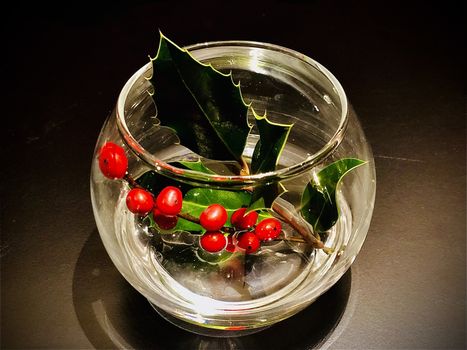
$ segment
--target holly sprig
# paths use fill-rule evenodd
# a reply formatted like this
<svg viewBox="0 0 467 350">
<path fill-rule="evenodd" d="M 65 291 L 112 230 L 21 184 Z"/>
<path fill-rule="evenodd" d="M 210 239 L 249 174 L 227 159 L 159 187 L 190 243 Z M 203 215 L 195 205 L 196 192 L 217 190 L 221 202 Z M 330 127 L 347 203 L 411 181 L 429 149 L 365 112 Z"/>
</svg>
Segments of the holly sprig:
<svg viewBox="0 0 467 350">
<path fill-rule="evenodd" d="M 168 178 L 150 170 L 135 180 L 127 173 L 128 162 L 117 145 L 107 142 L 101 149 L 99 160 L 103 174 L 110 178 L 124 178 L 132 189 L 127 196 L 127 206 L 132 212 L 149 220 L 151 226 L 170 231 L 186 231 L 205 236 L 200 242 L 207 241 L 213 243 L 205 249 L 214 251 L 224 245 L 221 236 L 228 240 L 236 237 L 244 240 L 237 242 L 252 254 L 259 248 L 259 241 L 277 238 L 281 232 L 280 222 L 269 214 L 270 209 L 296 230 L 303 238 L 298 240 L 329 252 L 320 239 L 319 233 L 327 231 L 334 226 L 338 218 L 337 187 L 345 175 L 366 162 L 353 158 L 344 158 L 328 165 L 312 176 L 302 195 L 299 218 L 275 201 L 285 190 L 280 182 L 258 186 L 242 191 L 232 191 L 195 187 Z M 148 79 L 153 88 L 151 95 L 157 108 L 157 117 L 162 125 L 173 129 L 182 144 L 200 157 L 197 161 L 181 160 L 172 164 L 177 167 L 210 174 L 216 174 L 201 160 L 234 161 L 240 165 L 242 175 L 263 173 L 275 170 L 293 125 L 271 122 L 266 115 L 259 116 L 250 104 L 245 103 L 241 93 L 240 82 L 234 83 L 231 73 L 226 74 L 196 60 L 187 50 L 179 47 L 160 32 L 159 48 L 155 58 L 150 58 L 153 73 Z M 242 158 L 247 138 L 253 126 L 248 123 L 247 116 L 249 109 L 253 115 L 259 138 L 254 149 L 250 165 Z M 177 201 L 176 210 L 168 212 L 158 200 L 165 197 Z M 256 215 L 252 225 L 242 229 L 242 222 L 252 215 Z M 219 222 L 215 227 L 203 222 L 203 216 Z M 251 234 L 262 231 L 261 225 L 269 227 L 269 233 Z M 302 218 L 311 225 L 312 231 L 301 223 Z M 241 236 L 233 236 L 240 231 Z M 236 214 L 239 219 L 235 222 Z"/>
<path fill-rule="evenodd" d="M 150 60 L 152 64 L 152 74 L 149 80 L 155 90 L 151 95 L 157 107 L 157 117 L 163 125 L 171 127 L 179 137 L 182 144 L 204 158 L 219 160 L 236 160 L 241 166 L 242 174 L 254 174 L 270 172 L 275 170 L 293 125 L 270 122 L 265 112 L 262 117 L 256 113 L 251 103 L 246 104 L 242 96 L 240 82 L 234 83 L 231 73 L 222 73 L 214 68 L 195 59 L 189 51 L 180 47 L 160 32 L 159 46 L 155 58 Z M 348 158 L 339 160 L 322 170 L 311 179 L 302 196 L 301 216 L 310 223 L 316 232 L 328 231 L 337 221 L 338 212 L 335 194 L 337 185 L 348 172 L 365 163 L 359 159 Z M 273 183 L 254 187 L 247 207 L 251 210 L 274 209 L 274 202 L 285 190 L 281 183 Z M 247 119 L 248 109 L 252 112 L 259 137 L 253 153 L 250 167 L 242 157 L 248 135 L 252 128 Z M 207 173 L 214 173 L 199 160 L 195 162 L 183 162 L 183 167 Z M 237 192 L 237 196 L 245 196 L 241 192 Z"/>
</svg>

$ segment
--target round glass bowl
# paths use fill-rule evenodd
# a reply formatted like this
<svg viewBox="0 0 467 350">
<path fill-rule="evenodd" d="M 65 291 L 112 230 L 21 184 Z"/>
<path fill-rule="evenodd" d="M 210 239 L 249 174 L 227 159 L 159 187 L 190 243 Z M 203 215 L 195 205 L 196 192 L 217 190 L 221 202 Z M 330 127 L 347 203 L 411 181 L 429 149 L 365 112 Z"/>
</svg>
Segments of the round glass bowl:
<svg viewBox="0 0 467 350">
<path fill-rule="evenodd" d="M 91 194 L 94 214 L 99 232 L 108 254 L 119 271 L 165 318 L 193 332 L 221 336 L 241 335 L 256 331 L 285 319 L 305 308 L 333 285 L 351 265 L 361 248 L 370 225 L 376 190 L 374 161 L 370 147 L 340 83 L 326 68 L 302 54 L 286 48 L 264 43 L 239 41 L 201 43 L 186 48 L 194 58 L 222 72 L 232 72 L 233 82 L 239 82 L 244 100 L 261 116 L 266 113 L 272 123 L 293 124 L 275 171 L 241 176 L 234 164 L 206 159 L 200 161 L 213 172 L 183 166 L 184 161 L 198 159 L 190 150 L 181 145 L 176 133 L 158 120 L 157 109 L 151 96 L 154 91 L 148 79 L 152 73 L 151 62 L 138 70 L 123 87 L 113 112 L 105 122 L 97 140 L 91 172 Z M 364 161 L 336 182 L 336 193 L 330 195 L 328 205 L 334 206 L 338 212 L 337 222 L 323 232 L 317 232 L 303 216 L 304 193 L 311 183 L 317 183 L 322 170 L 353 159 Z M 181 189 L 183 206 L 181 215 L 160 221 L 150 212 L 149 216 L 137 215 L 129 210 L 125 200 L 130 189 L 139 186 L 150 189 L 155 200 L 164 188 L 171 186 Z M 217 252 L 207 251 L 200 241 L 205 231 L 198 221 L 201 210 L 219 202 L 227 209 L 228 219 L 221 232 L 225 240 Z M 260 187 L 268 193 L 280 193 L 269 210 L 256 211 L 259 215 L 250 229 L 241 229 L 230 223 L 233 212 L 246 204 L 251 193 Z M 122 179 L 105 177 L 99 165 L 103 147 L 109 143 L 117 145 L 128 161 L 127 173 Z M 245 232 L 255 233 L 260 222 L 269 218 L 280 222 L 280 235 L 269 240 L 261 240 L 259 247 L 238 244 Z M 257 125 L 252 127 L 243 154 L 248 163 L 259 138 Z M 189 205 L 195 196 L 205 196 L 205 200 L 196 202 L 196 211 Z M 255 125 L 255 118 L 250 109 L 247 116 L 250 124 Z M 184 220 L 182 214 L 191 214 L 191 220 Z"/>
</svg>

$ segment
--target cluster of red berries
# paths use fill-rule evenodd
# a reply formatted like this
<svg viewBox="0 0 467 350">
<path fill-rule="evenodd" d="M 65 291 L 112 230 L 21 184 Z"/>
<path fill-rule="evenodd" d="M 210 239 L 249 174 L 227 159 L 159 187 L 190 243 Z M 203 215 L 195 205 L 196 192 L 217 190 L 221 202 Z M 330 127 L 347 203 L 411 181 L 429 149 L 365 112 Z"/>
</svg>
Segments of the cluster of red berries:
<svg viewBox="0 0 467 350">
<path fill-rule="evenodd" d="M 141 188 L 134 188 L 129 191 L 126 197 L 126 201 L 127 207 L 131 212 L 140 216 L 145 216 L 151 212 L 156 223 L 163 229 L 172 229 L 177 223 L 178 219 L 177 215 L 180 213 L 182 206 L 182 192 L 177 188 L 173 186 L 168 186 L 162 190 L 155 199 L 151 192 Z M 102 173 L 107 177 L 111 179 L 121 179 L 126 175 L 128 166 L 128 160 L 123 148 L 111 142 L 106 142 L 99 151 L 99 166 Z"/>
<path fill-rule="evenodd" d="M 233 212 L 230 219 L 231 224 L 239 234 L 230 234 L 226 236 L 222 231 L 228 219 L 228 214 L 225 208 L 219 204 L 211 204 L 200 214 L 199 223 L 207 232 L 200 237 L 200 246 L 209 253 L 216 253 L 225 250 L 233 252 L 239 247 L 249 253 L 254 253 L 259 249 L 261 242 L 277 238 L 281 231 L 280 221 L 274 218 L 265 218 L 257 224 L 258 216 L 257 211 L 246 212 L 246 208 L 240 208 Z M 154 198 L 152 193 L 144 189 L 136 187 L 131 189 L 126 196 L 126 204 L 129 211 L 140 216 L 145 216 L 152 212 L 154 220 L 161 229 L 169 230 L 176 226 L 182 208 L 183 198 L 182 192 L 177 187 L 167 186 Z M 99 151 L 99 166 L 104 176 L 113 179 L 123 178 L 127 174 L 128 161 L 123 148 L 111 142 L 107 142 Z"/>
<path fill-rule="evenodd" d="M 226 236 L 221 230 L 227 221 L 227 212 L 224 207 L 218 204 L 212 204 L 203 211 L 200 216 L 200 223 L 207 231 L 200 239 L 200 244 L 203 249 L 209 252 L 214 253 L 219 252 L 225 249 L 230 252 L 236 251 L 237 247 L 243 249 L 248 253 L 253 253 L 257 251 L 261 245 L 261 241 L 266 241 L 274 239 L 278 237 L 281 231 L 281 226 L 280 221 L 275 218 L 268 218 L 261 220 L 257 225 L 258 214 L 255 210 L 246 214 L 246 208 L 239 208 L 232 213 L 230 220 L 231 224 L 239 234 Z"/>
</svg>

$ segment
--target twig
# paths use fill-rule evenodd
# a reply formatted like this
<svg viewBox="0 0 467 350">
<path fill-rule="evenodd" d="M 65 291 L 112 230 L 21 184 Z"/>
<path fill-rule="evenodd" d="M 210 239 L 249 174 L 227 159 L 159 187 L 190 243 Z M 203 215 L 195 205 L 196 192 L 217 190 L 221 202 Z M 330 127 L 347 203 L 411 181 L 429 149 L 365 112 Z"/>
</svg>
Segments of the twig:
<svg viewBox="0 0 467 350">
<path fill-rule="evenodd" d="M 140 186 L 132 176 L 127 173 L 126 173 L 123 179 L 127 181 L 129 183 L 130 187 L 142 188 L 144 189 L 141 185 Z"/>
<path fill-rule="evenodd" d="M 327 254 L 331 253 L 334 250 L 331 248 L 325 247 L 322 241 L 313 235 L 312 235 L 310 231 L 301 225 L 295 216 L 293 215 L 287 210 L 281 206 L 274 202 L 272 209 L 274 211 L 278 214 L 303 237 L 304 241 L 313 247 L 318 249 L 322 249 Z M 198 224 L 200 224 L 199 218 L 187 213 L 180 212 L 177 216 L 188 221 Z M 145 188 L 140 185 L 133 179 L 131 175 L 127 174 L 123 178 L 129 183 L 130 187 Z M 235 228 L 224 226 L 220 230 L 227 233 L 232 234 L 236 232 Z M 286 240 L 294 241 L 298 242 L 297 238 L 293 238 L 291 237 Z"/>
<path fill-rule="evenodd" d="M 325 250 L 329 249 L 324 246 L 323 242 L 311 234 L 311 232 L 303 227 L 298 221 L 296 217 L 287 210 L 281 206 L 274 202 L 272 209 L 278 214 L 291 226 L 301 235 L 306 242 L 315 248 L 319 249 L 323 249 Z"/>
<path fill-rule="evenodd" d="M 250 175 L 250 170 L 247 162 L 242 158 L 241 157 L 241 162 L 239 162 L 241 166 L 240 175 L 242 176 L 246 176 Z"/>
<path fill-rule="evenodd" d="M 287 241 L 299 243 L 307 243 L 303 238 L 297 237 L 287 237 L 283 236 L 285 237 L 279 237 L 273 240 L 278 241 Z"/>
</svg>

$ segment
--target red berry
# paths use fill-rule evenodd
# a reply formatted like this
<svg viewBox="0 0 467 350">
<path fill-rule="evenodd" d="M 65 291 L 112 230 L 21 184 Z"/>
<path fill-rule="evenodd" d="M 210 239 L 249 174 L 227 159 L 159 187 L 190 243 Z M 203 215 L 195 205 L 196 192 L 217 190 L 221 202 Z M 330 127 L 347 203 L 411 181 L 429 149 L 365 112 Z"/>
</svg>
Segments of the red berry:
<svg viewBox="0 0 467 350">
<path fill-rule="evenodd" d="M 180 213 L 182 206 L 183 201 L 182 200 L 183 195 L 181 191 L 177 187 L 171 186 L 167 186 L 160 192 L 156 199 L 156 205 L 160 212 L 166 215 L 176 215 Z"/>
<path fill-rule="evenodd" d="M 152 210 L 154 206 L 154 202 L 153 195 L 149 192 L 143 189 L 139 188 L 132 188 L 128 193 L 126 199 L 126 203 L 129 210 L 133 213 L 138 214 L 143 216 L 147 214 Z"/>
<path fill-rule="evenodd" d="M 228 215 L 226 209 L 222 205 L 218 204 L 212 204 L 203 211 L 200 216 L 200 224 L 208 231 L 217 231 L 221 229 L 227 221 Z"/>
<path fill-rule="evenodd" d="M 104 176 L 111 179 L 118 179 L 123 178 L 127 171 L 128 165 L 128 160 L 125 153 L 124 149 L 112 142 L 106 142 L 102 147 L 99 152 L 99 167 Z"/>
<path fill-rule="evenodd" d="M 246 230 L 254 226 L 256 223 L 258 216 L 258 212 L 254 211 L 249 212 L 246 216 L 245 213 L 247 208 L 238 208 L 232 215 L 230 220 L 232 225 L 236 228 L 240 230 Z"/>
<path fill-rule="evenodd" d="M 166 215 L 161 212 L 156 206 L 153 210 L 153 218 L 156 223 L 160 229 L 165 230 L 170 230 L 174 228 L 177 224 L 179 218 L 175 215 Z"/>
<path fill-rule="evenodd" d="M 268 218 L 263 220 L 256 226 L 255 231 L 256 236 L 261 240 L 271 240 L 277 238 L 281 232 L 281 224 L 278 219 L 272 218 Z"/>
<path fill-rule="evenodd" d="M 200 239 L 200 245 L 202 248 L 208 252 L 213 253 L 218 252 L 225 248 L 227 244 L 227 238 L 220 232 L 206 232 Z"/>
<path fill-rule="evenodd" d="M 244 232 L 240 237 L 238 241 L 238 245 L 240 248 L 245 249 L 247 253 L 253 253 L 257 251 L 259 249 L 260 245 L 260 241 L 256 235 L 252 232 Z"/>
</svg>

